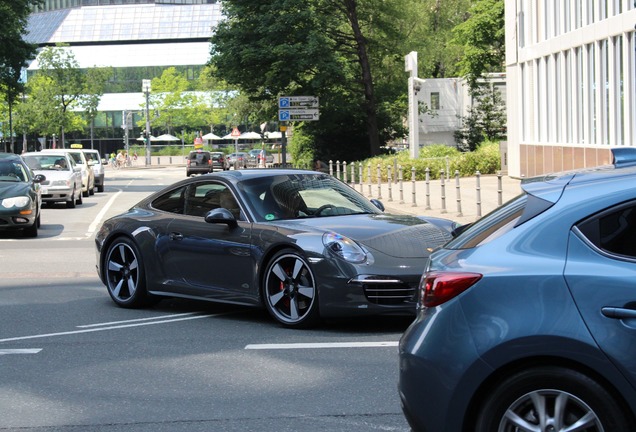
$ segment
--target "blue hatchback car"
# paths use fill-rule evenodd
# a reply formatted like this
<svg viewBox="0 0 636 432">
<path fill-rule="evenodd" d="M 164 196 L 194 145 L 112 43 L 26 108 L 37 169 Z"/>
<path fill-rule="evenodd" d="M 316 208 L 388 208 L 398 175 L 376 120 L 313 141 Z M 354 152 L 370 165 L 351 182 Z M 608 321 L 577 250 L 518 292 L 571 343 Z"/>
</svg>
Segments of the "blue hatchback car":
<svg viewBox="0 0 636 432">
<path fill-rule="evenodd" d="M 399 389 L 403 410 L 413 430 L 429 432 L 585 431 L 627 432 L 636 430 L 636 148 L 613 149 L 614 165 L 526 180 L 521 184 L 524 193 L 473 224 L 432 255 L 421 282 L 418 316 L 402 337 L 399 347 Z"/>
</svg>

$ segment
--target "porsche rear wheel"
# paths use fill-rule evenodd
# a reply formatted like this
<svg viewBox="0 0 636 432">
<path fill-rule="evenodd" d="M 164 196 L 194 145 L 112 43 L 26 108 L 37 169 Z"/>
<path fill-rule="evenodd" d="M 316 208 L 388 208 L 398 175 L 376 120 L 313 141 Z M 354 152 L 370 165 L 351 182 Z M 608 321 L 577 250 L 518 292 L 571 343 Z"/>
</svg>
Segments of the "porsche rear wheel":
<svg viewBox="0 0 636 432">
<path fill-rule="evenodd" d="M 318 292 L 314 276 L 307 261 L 296 251 L 292 249 L 286 249 L 278 252 L 268 264 L 263 282 L 263 292 L 264 302 L 269 313 L 279 322 L 287 327 L 306 328 L 315 325 L 319 320 Z"/>
<path fill-rule="evenodd" d="M 144 267 L 140 252 L 135 244 L 129 239 L 124 236 L 114 240 L 108 248 L 103 265 L 105 278 L 109 294 L 114 302 L 121 307 L 132 308 L 143 306 L 147 304 L 148 298 L 145 283 Z"/>
</svg>

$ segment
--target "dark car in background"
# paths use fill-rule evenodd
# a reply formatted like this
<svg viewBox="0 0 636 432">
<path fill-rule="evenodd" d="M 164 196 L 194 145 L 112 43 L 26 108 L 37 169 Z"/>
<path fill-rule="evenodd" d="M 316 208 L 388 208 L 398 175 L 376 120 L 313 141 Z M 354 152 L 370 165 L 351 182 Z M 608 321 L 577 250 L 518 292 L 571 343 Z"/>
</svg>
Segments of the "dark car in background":
<svg viewBox="0 0 636 432">
<path fill-rule="evenodd" d="M 186 176 L 189 177 L 194 174 L 204 174 L 209 173 L 213 171 L 212 159 L 212 155 L 209 151 L 199 150 L 195 150 L 190 152 L 186 158 Z"/>
<path fill-rule="evenodd" d="M 529 431 L 636 431 L 636 148 L 615 148 L 613 165 L 525 180 L 520 184 L 524 193 L 468 227 L 461 234 L 432 254 L 420 286 L 418 317 L 402 336 L 399 346 L 399 392 L 406 417 L 414 431 L 456 432 Z"/>
<path fill-rule="evenodd" d="M 431 251 L 449 240 L 456 224 L 444 219 L 385 214 L 379 201 L 371 202 L 349 186 L 329 175 L 303 170 L 254 169 L 217 172 L 180 181 L 143 200 L 128 211 L 106 221 L 96 235 L 98 273 L 114 302 L 121 307 L 141 307 L 153 298 L 181 297 L 263 307 L 281 324 L 288 327 L 310 327 L 323 318 L 386 314 L 414 315 L 417 285 Z"/>
<path fill-rule="evenodd" d="M 248 164 L 248 160 L 249 158 L 247 153 L 243 152 L 236 153 L 232 153 L 227 156 L 228 163 L 230 167 L 232 167 L 236 169 L 241 168 L 247 168 Z"/>
<path fill-rule="evenodd" d="M 27 237 L 37 237 L 39 227 L 41 223 L 41 196 L 39 183 L 45 179 L 42 175 L 34 176 L 24 161 L 21 156 L 9 153 L 0 153 L 0 230 L 20 230 Z"/>
<path fill-rule="evenodd" d="M 229 164 L 224 153 L 222 152 L 211 152 L 212 164 L 212 168 L 218 170 L 228 170 L 229 168 Z"/>
</svg>

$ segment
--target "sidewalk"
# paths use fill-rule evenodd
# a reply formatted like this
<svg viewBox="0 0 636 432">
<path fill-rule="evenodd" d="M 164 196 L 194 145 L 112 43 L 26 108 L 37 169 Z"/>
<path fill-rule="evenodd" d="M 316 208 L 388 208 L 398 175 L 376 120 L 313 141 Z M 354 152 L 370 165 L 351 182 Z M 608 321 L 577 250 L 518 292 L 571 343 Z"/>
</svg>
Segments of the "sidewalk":
<svg viewBox="0 0 636 432">
<path fill-rule="evenodd" d="M 443 187 L 445 199 L 442 199 L 442 184 L 440 180 L 430 180 L 428 187 L 428 197 L 426 181 L 415 181 L 415 197 L 413 193 L 413 181 L 404 181 L 400 193 L 400 183 L 382 183 L 379 188 L 377 184 L 362 183 L 362 189 L 358 183 L 354 188 L 368 198 L 379 199 L 384 205 L 387 213 L 411 214 L 421 216 L 429 216 L 446 218 L 462 223 L 469 223 L 473 222 L 521 193 L 520 180 L 503 175 L 500 180 L 497 175 L 482 175 L 479 179 L 479 191 L 476 177 L 465 177 L 459 179 L 459 190 L 455 177 L 445 181 Z"/>
</svg>

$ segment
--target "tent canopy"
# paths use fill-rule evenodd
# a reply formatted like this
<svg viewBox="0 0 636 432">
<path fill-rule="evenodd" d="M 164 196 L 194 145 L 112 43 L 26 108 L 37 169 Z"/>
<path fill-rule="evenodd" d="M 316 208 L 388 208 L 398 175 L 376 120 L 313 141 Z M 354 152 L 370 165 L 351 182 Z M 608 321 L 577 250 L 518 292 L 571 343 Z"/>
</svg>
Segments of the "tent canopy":
<svg viewBox="0 0 636 432">
<path fill-rule="evenodd" d="M 153 142 L 153 141 L 157 141 L 157 138 L 151 135 L 150 137 L 150 141 Z M 145 141 L 144 137 L 142 136 L 140 136 L 140 137 L 135 140 L 137 141 Z"/>
<path fill-rule="evenodd" d="M 203 141 L 204 140 L 217 140 L 222 139 L 222 138 L 218 136 L 213 133 L 209 133 L 202 136 Z"/>
<path fill-rule="evenodd" d="M 169 134 L 164 134 L 154 138 L 154 141 L 179 141 L 180 139 L 176 137 Z M 152 141 L 153 141 L 152 137 L 151 140 Z"/>
</svg>

